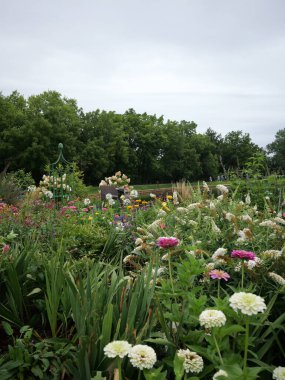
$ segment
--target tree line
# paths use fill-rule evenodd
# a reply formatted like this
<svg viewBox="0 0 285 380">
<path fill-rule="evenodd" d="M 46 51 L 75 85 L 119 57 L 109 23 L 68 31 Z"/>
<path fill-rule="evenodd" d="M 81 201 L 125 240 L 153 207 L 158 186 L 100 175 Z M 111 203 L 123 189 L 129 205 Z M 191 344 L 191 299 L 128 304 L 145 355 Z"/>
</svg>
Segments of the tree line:
<svg viewBox="0 0 285 380">
<path fill-rule="evenodd" d="M 250 158 L 260 155 L 264 157 L 266 152 L 253 142 L 249 134 L 238 131 L 229 132 L 223 137 L 210 128 L 203 134 L 197 132 L 197 124 L 192 121 L 181 121 L 165 120 L 162 116 L 150 115 L 146 113 L 140 114 L 131 109 L 122 114 L 111 111 L 96 110 L 91 112 L 84 112 L 77 104 L 76 100 L 67 98 L 54 90 L 26 98 L 16 91 L 7 96 L 0 94 L 0 171 L 7 169 L 11 171 L 22 169 L 31 173 L 38 182 L 44 172 L 46 165 L 56 160 L 58 153 L 57 146 L 61 141 L 64 145 L 64 155 L 70 161 L 76 162 L 83 173 L 86 184 L 97 185 L 101 179 L 119 170 L 125 173 L 132 179 L 132 183 L 143 183 L 170 182 L 185 179 L 189 181 L 213 178 L 230 171 L 240 171 L 247 167 Z M 268 146 L 267 167 L 276 170 L 283 170 L 285 166 L 285 128 L 277 133 L 275 141 Z"/>
</svg>

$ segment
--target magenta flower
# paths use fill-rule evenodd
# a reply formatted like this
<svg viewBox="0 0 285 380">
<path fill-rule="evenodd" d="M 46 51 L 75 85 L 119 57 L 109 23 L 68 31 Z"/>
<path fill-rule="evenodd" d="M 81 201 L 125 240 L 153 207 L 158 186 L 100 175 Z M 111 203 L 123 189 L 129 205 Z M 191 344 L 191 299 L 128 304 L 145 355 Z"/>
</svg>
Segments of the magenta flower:
<svg viewBox="0 0 285 380">
<path fill-rule="evenodd" d="M 10 245 L 6 244 L 4 244 L 2 249 L 2 253 L 5 254 L 10 250 Z"/>
<path fill-rule="evenodd" d="M 222 279 L 226 281 L 230 278 L 230 275 L 226 272 L 222 270 L 214 269 L 209 272 L 209 274 L 212 279 L 216 279 L 220 280 Z"/>
<path fill-rule="evenodd" d="M 231 254 L 231 257 L 236 258 L 244 259 L 249 260 L 255 260 L 256 256 L 254 252 L 247 251 L 241 250 L 233 250 Z"/>
<path fill-rule="evenodd" d="M 164 249 L 174 247 L 178 245 L 179 244 L 179 240 L 177 238 L 173 237 L 159 237 L 157 241 L 157 246 Z"/>
</svg>

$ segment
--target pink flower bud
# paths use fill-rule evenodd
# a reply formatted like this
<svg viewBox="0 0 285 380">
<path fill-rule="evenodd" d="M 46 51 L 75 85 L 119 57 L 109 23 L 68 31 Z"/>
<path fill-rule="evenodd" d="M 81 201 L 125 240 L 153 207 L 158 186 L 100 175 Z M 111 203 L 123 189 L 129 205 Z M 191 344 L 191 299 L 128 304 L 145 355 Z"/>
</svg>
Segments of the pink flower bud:
<svg viewBox="0 0 285 380">
<path fill-rule="evenodd" d="M 5 254 L 10 250 L 10 245 L 6 244 L 4 244 L 2 249 L 2 253 Z"/>
</svg>

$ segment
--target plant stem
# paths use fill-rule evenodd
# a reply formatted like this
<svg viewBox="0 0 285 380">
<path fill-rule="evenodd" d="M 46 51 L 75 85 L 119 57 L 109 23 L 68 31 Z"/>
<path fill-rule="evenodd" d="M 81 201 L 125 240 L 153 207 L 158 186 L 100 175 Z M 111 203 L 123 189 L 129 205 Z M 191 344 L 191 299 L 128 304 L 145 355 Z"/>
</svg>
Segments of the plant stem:
<svg viewBox="0 0 285 380">
<path fill-rule="evenodd" d="M 220 279 L 218 279 L 218 293 L 217 296 L 218 294 L 218 299 L 220 299 Z"/>
<path fill-rule="evenodd" d="M 244 285 L 244 262 L 242 262 L 242 266 L 241 270 L 242 268 L 242 272 L 241 285 L 243 291 Z"/>
<path fill-rule="evenodd" d="M 121 364 L 121 360 L 118 356 L 117 358 L 117 363 L 119 375 L 119 380 L 122 380 Z"/>
<path fill-rule="evenodd" d="M 175 292 L 174 291 L 173 279 L 172 275 L 171 260 L 170 261 L 171 255 L 169 254 L 168 264 L 169 266 L 169 274 L 171 285 L 173 295 L 173 297 Z"/>
<path fill-rule="evenodd" d="M 220 361 L 221 365 L 225 364 L 223 362 L 223 361 L 220 351 L 216 338 L 213 332 L 212 335 L 215 345 Z"/>
<path fill-rule="evenodd" d="M 244 357 L 244 363 L 243 370 L 245 376 L 247 364 L 248 345 L 249 341 L 249 321 L 247 317 L 246 319 L 246 323 L 245 327 L 246 329 L 245 340 Z"/>
<path fill-rule="evenodd" d="M 139 370 L 138 380 L 142 379 L 141 378 L 141 370 Z"/>
</svg>

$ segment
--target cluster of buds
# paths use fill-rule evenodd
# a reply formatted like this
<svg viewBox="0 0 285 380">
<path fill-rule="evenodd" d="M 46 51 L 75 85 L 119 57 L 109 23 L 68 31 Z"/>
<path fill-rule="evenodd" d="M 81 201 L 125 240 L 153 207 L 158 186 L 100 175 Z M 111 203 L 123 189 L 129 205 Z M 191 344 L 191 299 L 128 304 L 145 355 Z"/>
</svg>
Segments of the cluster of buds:
<svg viewBox="0 0 285 380">
<path fill-rule="evenodd" d="M 117 171 L 113 176 L 107 177 L 99 183 L 99 186 L 108 186 L 121 187 L 127 189 L 129 189 L 130 178 L 126 177 L 128 176 L 124 174 L 123 175 L 121 171 Z"/>
<path fill-rule="evenodd" d="M 54 176 L 43 175 L 39 188 L 41 194 L 47 198 L 52 199 L 53 197 L 53 189 L 60 189 L 64 191 L 65 193 L 69 193 L 72 191 L 71 187 L 67 184 L 65 183 L 67 178 L 66 174 L 62 174 L 64 175 L 58 177 Z"/>
</svg>

